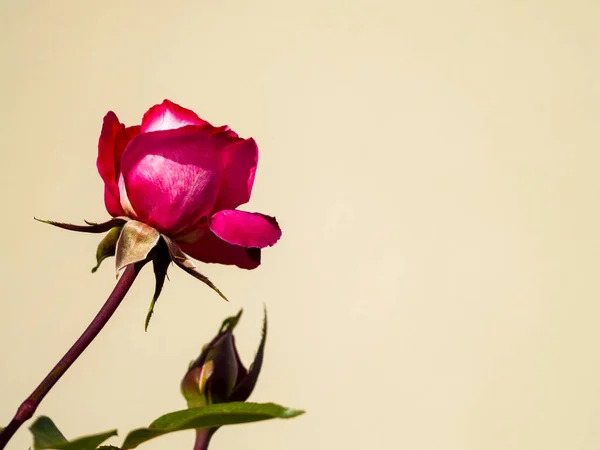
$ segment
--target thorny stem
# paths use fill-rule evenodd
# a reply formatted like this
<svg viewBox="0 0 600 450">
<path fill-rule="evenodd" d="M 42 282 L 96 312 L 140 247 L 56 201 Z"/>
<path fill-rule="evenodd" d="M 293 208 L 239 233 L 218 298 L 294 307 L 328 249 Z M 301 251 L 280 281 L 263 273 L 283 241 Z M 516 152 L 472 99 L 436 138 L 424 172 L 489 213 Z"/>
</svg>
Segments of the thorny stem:
<svg viewBox="0 0 600 450">
<path fill-rule="evenodd" d="M 128 265 L 126 268 L 106 302 L 84 332 L 33 392 L 20 406 L 9 425 L 0 432 L 0 450 L 4 449 L 6 445 L 23 423 L 32 417 L 40 403 L 56 383 L 88 346 L 104 327 L 122 301 L 146 261 Z"/>
</svg>

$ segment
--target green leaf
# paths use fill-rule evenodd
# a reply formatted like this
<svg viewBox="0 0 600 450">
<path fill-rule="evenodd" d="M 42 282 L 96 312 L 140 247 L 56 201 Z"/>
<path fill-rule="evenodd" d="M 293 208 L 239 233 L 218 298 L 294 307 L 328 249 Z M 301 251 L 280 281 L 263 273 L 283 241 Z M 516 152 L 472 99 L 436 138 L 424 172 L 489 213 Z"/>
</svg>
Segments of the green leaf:
<svg viewBox="0 0 600 450">
<path fill-rule="evenodd" d="M 110 437 L 117 435 L 116 429 L 104 433 L 82 437 L 68 442 L 49 417 L 41 416 L 34 422 L 30 428 L 34 439 L 34 450 L 43 450 L 47 449 L 60 450 L 95 450 L 103 442 Z"/>
<path fill-rule="evenodd" d="M 304 411 L 290 409 L 271 403 L 258 404 L 260 403 L 235 402 L 217 404 L 196 408 L 192 408 L 171 413 L 162 416 L 156 420 L 147 428 L 142 428 L 134 430 L 128 434 L 122 446 L 122 450 L 132 449 L 149 440 L 166 434 L 178 431 L 201 428 L 213 428 L 227 425 L 247 423 L 277 418 L 291 418 L 303 414 Z"/>
</svg>

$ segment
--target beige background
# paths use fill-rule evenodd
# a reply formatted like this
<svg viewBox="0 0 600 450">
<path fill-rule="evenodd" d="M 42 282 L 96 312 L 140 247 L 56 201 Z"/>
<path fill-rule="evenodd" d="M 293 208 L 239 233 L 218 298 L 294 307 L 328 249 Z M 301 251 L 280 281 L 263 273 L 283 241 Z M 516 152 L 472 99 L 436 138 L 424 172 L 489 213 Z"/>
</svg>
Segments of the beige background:
<svg viewBox="0 0 600 450">
<path fill-rule="evenodd" d="M 105 219 L 101 181 L 95 170 L 96 145 L 103 115 L 111 108 L 128 124 L 137 124 L 146 108 L 169 97 L 216 124 L 229 124 L 242 135 L 256 137 L 262 154 L 250 209 L 276 215 L 285 233 L 280 243 L 264 253 L 263 266 L 252 272 L 210 265 L 202 268 L 233 300 L 229 305 L 191 277 L 173 269 L 148 334 L 142 328 L 152 289 L 152 273 L 147 269 L 108 327 L 37 411 L 52 416 L 68 437 L 117 427 L 123 434 L 167 411 L 184 407 L 177 388 L 185 367 L 226 316 L 246 308 L 238 333 L 243 359 L 249 361 L 259 340 L 262 302 L 268 305 L 271 322 L 265 368 L 252 399 L 303 408 L 309 412 L 299 419 L 240 426 L 218 432 L 211 449 L 240 449 L 583 450 L 600 448 L 599 226 L 600 1 L 551 1 L 258 0 L 128 1 L 2 1 L 0 8 L 0 199 L 2 206 L 0 276 L 0 422 L 7 423 L 17 406 L 74 340 L 102 304 L 114 284 L 112 260 L 91 276 L 97 236 L 70 233 L 34 222 L 32 216 L 75 222 Z M 186 432 L 151 442 L 145 449 L 191 449 L 192 433 Z M 25 449 L 31 441 L 24 428 L 8 448 Z"/>
</svg>

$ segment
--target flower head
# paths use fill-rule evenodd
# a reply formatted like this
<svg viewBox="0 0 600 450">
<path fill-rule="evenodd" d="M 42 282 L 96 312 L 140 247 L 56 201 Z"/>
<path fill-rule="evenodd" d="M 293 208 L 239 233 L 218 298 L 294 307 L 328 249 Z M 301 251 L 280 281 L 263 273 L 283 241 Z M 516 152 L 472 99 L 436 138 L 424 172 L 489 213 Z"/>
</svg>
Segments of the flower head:
<svg viewBox="0 0 600 450">
<path fill-rule="evenodd" d="M 199 260 L 210 263 L 233 264 L 248 270 L 260 265 L 260 249 L 275 244 L 282 234 L 274 218 L 261 214 L 242 211 L 235 209 L 249 201 L 256 171 L 259 150 L 253 138 L 242 139 L 227 126 L 215 127 L 200 118 L 192 111 L 166 100 L 149 109 L 143 117 L 140 125 L 125 127 L 111 111 L 105 116 L 99 143 L 97 166 L 105 185 L 105 204 L 108 212 L 114 217 L 126 216 L 149 226 L 175 241 L 185 253 Z"/>
<path fill-rule="evenodd" d="M 224 296 L 196 267 L 190 256 L 203 262 L 233 265 L 247 269 L 255 269 L 260 263 L 261 249 L 275 244 L 281 236 L 281 231 L 274 217 L 235 209 L 249 201 L 254 181 L 258 157 L 258 149 L 255 140 L 241 138 L 227 126 L 215 127 L 191 111 L 165 99 L 161 104 L 151 107 L 142 117 L 140 125 L 126 127 L 111 110 L 105 115 L 98 145 L 97 169 L 104 182 L 104 198 L 106 209 L 113 218 L 103 223 L 86 222 L 84 226 L 48 221 L 43 222 L 74 231 L 94 233 L 109 232 L 98 247 L 96 269 L 105 258 L 115 255 L 117 272 L 128 265 L 152 260 L 156 277 L 155 292 L 146 321 L 146 327 L 163 286 L 169 264 L 174 263 Z"/>
</svg>

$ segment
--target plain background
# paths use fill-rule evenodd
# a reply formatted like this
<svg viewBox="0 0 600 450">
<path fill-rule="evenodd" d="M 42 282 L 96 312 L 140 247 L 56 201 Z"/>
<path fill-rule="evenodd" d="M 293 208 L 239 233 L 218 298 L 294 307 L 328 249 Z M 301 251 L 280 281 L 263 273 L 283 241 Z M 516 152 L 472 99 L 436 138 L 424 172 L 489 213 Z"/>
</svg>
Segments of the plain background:
<svg viewBox="0 0 600 450">
<path fill-rule="evenodd" d="M 183 407 L 178 380 L 224 317 L 245 309 L 237 334 L 243 360 L 249 363 L 259 342 L 263 302 L 268 306 L 270 325 L 265 366 L 252 400 L 271 401 L 308 410 L 302 418 L 233 427 L 217 432 L 211 449 L 237 449 L 585 450 L 600 448 L 600 316 L 599 237 L 600 5 L 598 1 L 467 0 L 143 1 L 2 1 L 0 9 L 0 201 L 2 205 L 0 276 L 0 423 L 7 423 L 18 405 L 83 330 L 116 282 L 112 259 L 91 275 L 98 236 L 72 233 L 34 222 L 33 216 L 76 223 L 107 218 L 95 161 L 102 116 L 111 109 L 128 125 L 137 124 L 147 108 L 168 98 L 194 110 L 203 118 L 256 139 L 262 152 L 253 197 L 245 209 L 276 215 L 285 233 L 279 244 L 263 253 L 263 265 L 254 272 L 205 264 L 201 269 L 232 299 L 229 305 L 199 282 L 173 268 L 147 334 L 142 327 L 154 284 L 150 269 L 145 271 L 105 330 L 45 400 L 37 413 L 50 415 L 68 438 L 118 427 L 117 446 L 129 429 L 146 425 L 163 413 Z M 146 449 L 192 448 L 193 432 L 184 432 L 147 443 Z M 30 436 L 25 426 L 8 448 L 28 449 Z"/>
</svg>

